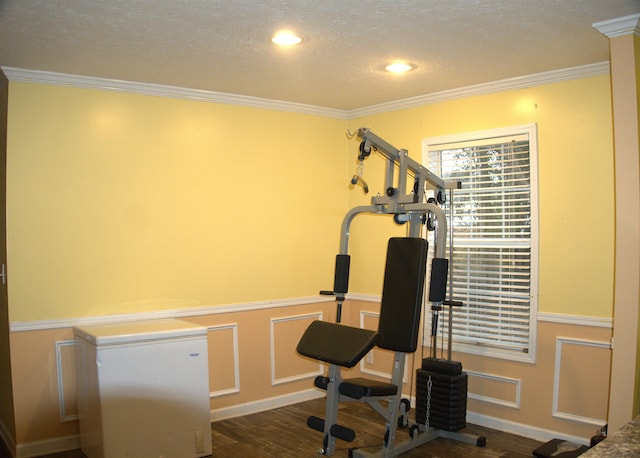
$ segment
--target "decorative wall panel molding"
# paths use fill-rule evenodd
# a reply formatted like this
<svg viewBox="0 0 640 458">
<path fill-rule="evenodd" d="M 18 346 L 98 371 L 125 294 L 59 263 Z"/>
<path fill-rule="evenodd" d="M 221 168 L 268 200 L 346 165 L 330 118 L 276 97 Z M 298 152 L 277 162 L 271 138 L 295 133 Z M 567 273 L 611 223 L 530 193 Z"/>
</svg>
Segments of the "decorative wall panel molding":
<svg viewBox="0 0 640 458">
<path fill-rule="evenodd" d="M 209 335 L 217 332 L 232 331 L 230 346 L 233 352 L 233 366 L 232 371 L 234 375 L 234 382 L 232 387 L 210 391 L 210 398 L 217 397 L 229 394 L 240 392 L 240 370 L 239 353 L 238 330 L 238 323 L 231 323 L 233 324 L 217 325 L 207 327 Z M 209 364 L 211 367 L 211 356 L 209 356 Z M 214 378 L 211 375 L 210 378 Z"/>
<path fill-rule="evenodd" d="M 60 422 L 66 422 L 78 420 L 76 393 L 76 380 L 75 357 L 74 351 L 75 349 L 75 343 L 73 339 L 68 340 L 56 341 L 55 346 L 56 367 L 60 416 Z"/>
<path fill-rule="evenodd" d="M 596 362 L 590 358 L 586 360 L 576 361 L 566 361 L 565 346 L 577 346 L 593 350 L 594 352 L 605 350 L 610 352 L 611 346 L 610 342 L 597 341 L 558 336 L 556 340 L 552 410 L 552 417 L 588 424 L 600 427 L 606 424 L 606 401 L 608 397 L 608 385 L 609 369 L 608 365 L 603 371 L 599 369 Z M 571 412 L 561 411 L 559 406 L 563 393 L 561 389 L 563 374 L 563 370 L 568 372 L 571 380 L 580 379 L 580 373 L 584 372 L 582 379 L 586 382 L 582 386 L 589 392 L 584 394 L 592 400 L 600 394 L 593 391 L 593 386 L 597 381 L 587 374 L 586 371 L 593 368 L 606 379 L 600 380 L 607 386 L 607 390 L 599 395 L 603 396 L 604 406 L 603 418 L 596 418 L 585 415 L 579 412 Z M 570 395 L 575 395 L 575 385 L 570 391 Z"/>
<path fill-rule="evenodd" d="M 284 368 L 286 362 L 290 364 L 296 353 L 295 349 L 299 340 L 307 326 L 314 320 L 323 320 L 323 312 L 317 312 L 315 313 L 275 318 L 271 318 L 270 335 L 271 377 L 272 385 L 276 385 L 317 376 L 324 372 L 322 364 L 318 363 L 317 369 L 303 372 L 297 372 L 298 368 L 309 367 L 314 367 L 316 364 L 300 358 L 295 368 Z M 295 339 L 289 339 L 283 344 L 278 338 L 277 334 L 286 328 L 295 333 Z M 286 370 L 288 373 L 282 377 L 277 375 Z"/>
<path fill-rule="evenodd" d="M 510 389 L 514 390 L 514 395 L 513 399 L 504 399 L 485 394 L 479 393 L 468 392 L 468 398 L 502 406 L 518 409 L 520 408 L 521 392 L 521 380 L 513 378 L 497 375 L 479 372 L 475 371 L 465 370 L 470 378 L 476 378 L 483 379 L 491 383 L 504 384 L 511 385 Z"/>
</svg>

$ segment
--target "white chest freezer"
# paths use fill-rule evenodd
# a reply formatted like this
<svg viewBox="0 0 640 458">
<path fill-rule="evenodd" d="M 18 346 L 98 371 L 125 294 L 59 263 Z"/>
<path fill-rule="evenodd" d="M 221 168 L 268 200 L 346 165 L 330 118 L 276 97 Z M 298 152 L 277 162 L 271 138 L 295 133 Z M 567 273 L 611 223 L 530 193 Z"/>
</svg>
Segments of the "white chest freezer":
<svg viewBox="0 0 640 458">
<path fill-rule="evenodd" d="M 74 327 L 81 449 L 88 458 L 191 458 L 211 455 L 211 432 L 206 328 L 180 320 L 164 319 L 128 323 L 78 326 Z"/>
</svg>

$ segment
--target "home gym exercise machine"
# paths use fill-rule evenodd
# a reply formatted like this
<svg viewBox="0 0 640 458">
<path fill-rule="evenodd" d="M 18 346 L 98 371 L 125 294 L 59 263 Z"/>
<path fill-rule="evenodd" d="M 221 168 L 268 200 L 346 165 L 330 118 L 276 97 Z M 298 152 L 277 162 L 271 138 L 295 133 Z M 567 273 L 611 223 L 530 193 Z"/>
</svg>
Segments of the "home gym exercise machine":
<svg viewBox="0 0 640 458">
<path fill-rule="evenodd" d="M 460 304 L 446 299 L 449 261 L 445 256 L 447 222 L 441 206 L 446 200 L 446 191 L 461 186 L 456 182 L 446 182 L 409 157 L 407 150 L 397 149 L 366 128 L 356 131 L 361 140 L 358 157 L 359 166 L 351 181 L 353 185 L 361 184 L 366 194 L 369 186 L 363 177 L 363 161 L 375 150 L 386 158 L 384 195 L 372 196 L 371 205 L 354 207 L 343 219 L 340 240 L 340 251 L 336 258 L 333 291 L 320 291 L 335 296 L 337 304 L 336 322 L 313 321 L 298 343 L 297 353 L 329 364 L 327 376 L 317 376 L 313 384 L 327 393 L 324 418 L 308 417 L 307 426 L 324 434 L 320 454 L 330 456 L 336 452 L 336 439 L 352 442 L 356 432 L 338 423 L 338 402 L 355 401 L 365 402 L 385 420 L 386 425 L 382 448 L 373 454 L 360 449 L 349 449 L 349 456 L 358 457 L 376 456 L 393 457 L 440 437 L 444 437 L 483 447 L 486 438 L 459 432 L 465 425 L 466 409 L 466 376 L 459 363 L 451 361 L 451 340 L 449 336 L 449 359 L 436 358 L 438 316 L 444 305 L 448 305 L 451 321 L 451 307 Z M 378 331 L 341 325 L 341 312 L 348 288 L 350 261 L 348 246 L 351 222 L 358 214 L 391 214 L 397 224 L 408 223 L 407 236 L 391 238 L 388 244 Z M 407 355 L 416 351 L 420 326 L 427 258 L 428 242 L 421 236 L 424 225 L 434 233 L 434 256 L 432 261 L 429 294 L 431 305 L 431 356 L 423 360 L 422 368 L 417 370 L 416 423 L 409 424 L 410 400 L 402 398 L 402 387 Z M 394 352 L 392 375 L 389 383 L 363 378 L 342 379 L 341 368 L 353 368 L 374 346 Z M 402 442 L 396 441 L 398 428 L 408 428 L 409 438 Z M 407 193 L 407 181 L 412 176 L 413 188 Z M 425 197 L 426 187 L 433 191 L 433 197 Z"/>
</svg>

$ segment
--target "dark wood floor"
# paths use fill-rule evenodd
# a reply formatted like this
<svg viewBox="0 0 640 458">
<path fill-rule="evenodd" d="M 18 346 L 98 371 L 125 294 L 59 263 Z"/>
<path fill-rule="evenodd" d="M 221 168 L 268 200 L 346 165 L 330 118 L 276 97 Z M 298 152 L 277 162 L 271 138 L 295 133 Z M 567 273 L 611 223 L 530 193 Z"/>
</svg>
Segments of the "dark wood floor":
<svg viewBox="0 0 640 458">
<path fill-rule="evenodd" d="M 306 427 L 306 420 L 309 415 L 324 416 L 324 399 L 319 399 L 233 419 L 212 423 L 213 457 L 230 458 L 276 457 L 281 458 L 316 457 L 322 444 L 322 434 Z M 436 439 L 402 455 L 408 458 L 422 457 L 457 458 L 519 458 L 532 457 L 532 451 L 542 444 L 533 440 L 480 427 L 469 425 L 464 432 L 486 436 L 486 447 L 482 448 L 442 438 Z M 373 452 L 382 446 L 384 425 L 379 416 L 364 403 L 349 403 L 340 406 L 339 422 L 358 431 L 353 443 L 338 441 L 335 457 L 348 457 L 348 448 L 357 447 Z M 81 451 L 71 451 L 44 456 L 40 458 L 83 458 Z M 402 441 L 408 438 L 407 430 L 399 430 L 396 441 Z"/>
<path fill-rule="evenodd" d="M 322 444 L 322 434 L 306 427 L 306 420 L 309 415 L 324 416 L 324 400 L 320 399 L 230 420 L 214 423 L 212 429 L 214 445 L 213 450 L 213 457 L 288 457 L 292 458 L 305 457 L 316 457 Z M 475 457 L 484 458 L 518 458 L 531 457 L 533 450 L 543 443 L 489 429 L 469 425 L 464 431 L 472 434 L 485 435 L 487 444 L 482 448 L 443 438 L 436 439 L 402 455 L 408 458 L 422 457 L 463 458 Z M 362 448 L 369 452 L 378 451 L 382 446 L 384 433 L 384 425 L 380 416 L 363 403 L 340 404 L 339 423 L 357 430 L 356 439 L 351 443 L 338 441 L 335 457 L 348 457 L 348 450 L 352 447 Z M 397 435 L 397 442 L 409 439 L 408 430 L 400 430 Z"/>
</svg>

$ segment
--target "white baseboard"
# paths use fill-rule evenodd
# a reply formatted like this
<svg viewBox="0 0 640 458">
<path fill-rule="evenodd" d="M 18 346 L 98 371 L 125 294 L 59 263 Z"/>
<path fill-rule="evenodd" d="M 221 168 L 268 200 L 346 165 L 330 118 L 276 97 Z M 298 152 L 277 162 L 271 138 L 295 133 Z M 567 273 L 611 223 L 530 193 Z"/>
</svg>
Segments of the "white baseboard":
<svg viewBox="0 0 640 458">
<path fill-rule="evenodd" d="M 27 458 L 34 457 L 66 451 L 80 449 L 80 439 L 79 435 L 71 435 L 73 436 L 68 436 L 51 439 L 18 444 L 16 448 L 16 458 Z"/>
<path fill-rule="evenodd" d="M 311 388 L 307 390 L 297 392 L 275 397 L 260 400 L 213 410 L 211 412 L 211 421 L 214 422 L 237 417 L 261 412 L 310 400 L 325 397 L 326 392 Z"/>
<path fill-rule="evenodd" d="M 590 445 L 590 439 L 566 434 L 550 430 L 472 412 L 467 412 L 467 422 L 473 424 L 544 442 L 554 439 L 560 439 L 583 445 Z M 211 421 L 214 422 L 270 410 L 276 408 L 310 400 L 325 397 L 325 391 L 310 389 L 290 394 L 223 408 L 211 411 Z M 411 406 L 415 405 L 414 398 Z"/>
<path fill-rule="evenodd" d="M 586 438 L 565 434 L 555 431 L 493 417 L 472 412 L 467 412 L 466 419 L 468 423 L 493 429 L 503 432 L 513 434 L 543 442 L 546 442 L 552 439 L 560 439 L 582 445 L 590 445 L 590 438 Z"/>
<path fill-rule="evenodd" d="M 543 442 L 547 442 L 552 439 L 559 439 L 583 445 L 590 445 L 590 438 L 585 438 L 566 434 L 559 432 L 498 418 L 469 411 L 467 411 L 466 418 L 467 423 L 492 429 Z M 410 398 L 411 407 L 415 409 L 416 402 L 415 395 Z M 405 393 L 403 396 L 409 398 Z"/>
</svg>

